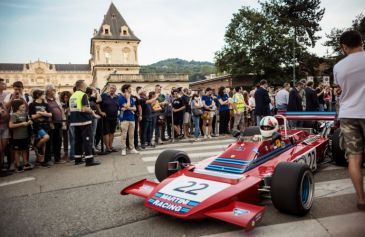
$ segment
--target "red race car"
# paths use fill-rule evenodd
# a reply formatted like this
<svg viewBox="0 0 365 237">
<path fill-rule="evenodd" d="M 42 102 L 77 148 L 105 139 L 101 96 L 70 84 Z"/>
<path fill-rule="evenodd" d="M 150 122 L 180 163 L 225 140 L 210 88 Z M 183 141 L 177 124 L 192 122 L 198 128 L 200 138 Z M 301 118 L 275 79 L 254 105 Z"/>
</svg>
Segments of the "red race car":
<svg viewBox="0 0 365 237">
<path fill-rule="evenodd" d="M 144 179 L 125 188 L 121 191 L 122 195 L 132 194 L 145 198 L 144 205 L 159 212 L 185 219 L 198 219 L 210 217 L 235 224 L 244 227 L 249 230 L 255 227 L 262 219 L 266 207 L 258 205 L 264 198 L 270 198 L 275 207 L 282 212 L 295 215 L 305 215 L 311 208 L 314 197 L 314 180 L 312 172 L 316 170 L 318 165 L 329 153 L 329 138 L 334 122 L 330 121 L 325 122 L 320 126 L 321 132 L 316 134 L 309 133 L 309 129 L 288 129 L 286 116 L 280 115 L 274 117 L 264 117 L 268 121 L 259 127 L 250 127 L 242 133 L 236 132 L 237 141 L 228 146 L 224 152 L 216 156 L 204 160 L 196 164 L 192 164 L 186 152 L 174 150 L 165 150 L 159 155 L 155 165 L 155 174 L 160 183 L 154 182 Z M 264 136 L 266 129 L 270 130 L 272 126 L 277 127 L 270 137 Z M 311 115 L 306 114 L 305 120 L 316 118 L 319 114 Z M 325 120 L 334 120 L 335 115 L 321 118 Z M 280 130 L 278 120 L 284 122 Z"/>
</svg>

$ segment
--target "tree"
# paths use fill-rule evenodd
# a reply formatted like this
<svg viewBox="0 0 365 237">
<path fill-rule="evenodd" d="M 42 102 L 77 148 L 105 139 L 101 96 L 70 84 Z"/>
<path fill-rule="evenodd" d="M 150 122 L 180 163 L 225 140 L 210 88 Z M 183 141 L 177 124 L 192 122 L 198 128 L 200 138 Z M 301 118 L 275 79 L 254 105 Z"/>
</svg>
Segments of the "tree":
<svg viewBox="0 0 365 237">
<path fill-rule="evenodd" d="M 325 11 L 325 9 L 320 7 L 321 0 L 270 0 L 272 1 L 262 3 L 263 10 L 276 24 L 286 26 L 292 30 L 288 33 L 292 36 L 293 40 L 293 82 L 295 82 L 296 74 L 295 70 L 297 61 L 296 58 L 297 39 L 299 39 L 299 43 L 303 44 L 305 46 L 310 46 L 314 47 L 316 42 L 320 37 L 316 36 L 315 33 L 321 30 L 319 23 L 322 19 Z"/>
<path fill-rule="evenodd" d="M 290 61 L 290 57 L 289 38 L 285 36 L 286 28 L 279 26 L 275 26 L 263 13 L 248 7 L 242 7 L 238 12 L 234 14 L 232 19 L 226 30 L 225 37 L 225 44 L 223 48 L 215 54 L 215 62 L 216 66 L 220 72 L 224 71 L 233 75 L 239 75 L 253 73 L 257 76 L 257 80 L 262 78 L 277 79 L 282 78 L 283 72 Z"/>
<path fill-rule="evenodd" d="M 346 31 L 347 30 L 355 30 L 359 31 L 362 35 L 364 48 L 365 50 L 365 15 L 363 14 L 358 14 L 352 22 L 352 26 L 348 28 L 340 28 L 342 29 L 336 28 L 332 28 L 330 33 L 326 34 L 327 40 L 324 44 L 324 46 L 328 46 L 332 49 L 332 53 L 331 56 L 332 56 L 337 60 L 338 60 L 342 57 L 342 53 L 341 48 L 339 43 L 339 39 L 342 33 Z"/>
</svg>

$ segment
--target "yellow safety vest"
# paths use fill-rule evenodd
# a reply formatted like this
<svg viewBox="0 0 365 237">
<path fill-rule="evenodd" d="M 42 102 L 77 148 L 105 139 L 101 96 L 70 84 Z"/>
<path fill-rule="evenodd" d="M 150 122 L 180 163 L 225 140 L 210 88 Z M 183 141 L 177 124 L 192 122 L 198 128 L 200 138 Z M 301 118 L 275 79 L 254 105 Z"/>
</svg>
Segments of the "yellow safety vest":
<svg viewBox="0 0 365 237">
<path fill-rule="evenodd" d="M 73 126 L 80 126 L 87 125 L 92 123 L 92 119 L 91 114 L 86 112 L 82 112 L 82 106 L 83 108 L 82 102 L 83 96 L 84 98 L 85 93 L 81 91 L 77 91 L 73 93 L 73 94 L 70 98 L 69 102 L 70 112 L 70 125 Z"/>
<path fill-rule="evenodd" d="M 240 113 L 244 112 L 244 109 L 245 105 L 243 95 L 239 93 L 237 93 L 233 95 L 233 101 L 237 101 L 233 103 L 236 105 L 236 108 L 234 112 L 236 113 Z"/>
</svg>

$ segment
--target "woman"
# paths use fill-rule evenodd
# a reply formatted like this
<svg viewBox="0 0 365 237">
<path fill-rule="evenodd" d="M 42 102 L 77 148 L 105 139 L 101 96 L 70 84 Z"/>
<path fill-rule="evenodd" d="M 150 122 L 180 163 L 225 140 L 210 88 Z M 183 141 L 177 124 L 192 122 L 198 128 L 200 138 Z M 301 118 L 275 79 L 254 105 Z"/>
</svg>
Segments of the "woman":
<svg viewBox="0 0 365 237">
<path fill-rule="evenodd" d="M 205 95 L 202 96 L 203 110 L 202 119 L 203 121 L 202 128 L 205 140 L 207 138 L 211 138 L 212 127 L 212 123 L 214 115 L 215 108 L 215 104 L 213 100 L 212 93 L 212 89 L 208 87 L 205 91 Z"/>
<path fill-rule="evenodd" d="M 65 160 L 69 161 L 68 150 L 69 144 L 69 140 L 71 143 L 71 139 L 69 139 L 69 132 L 68 132 L 70 128 L 69 125 L 68 121 L 63 128 L 62 132 L 63 140 L 63 144 L 64 154 L 62 159 Z M 60 96 L 60 99 L 61 105 L 65 113 L 66 120 L 69 121 L 70 110 L 69 109 L 69 100 L 71 96 L 71 93 L 68 91 L 63 91 Z M 71 158 L 71 153 L 70 156 Z"/>
<path fill-rule="evenodd" d="M 200 97 L 196 94 L 195 93 L 192 97 L 191 104 L 192 113 L 192 117 L 194 125 L 194 132 L 195 140 L 193 141 L 200 141 L 199 137 L 200 133 L 200 115 L 202 115 L 198 113 L 202 113 L 202 109 L 203 105 Z"/>
</svg>

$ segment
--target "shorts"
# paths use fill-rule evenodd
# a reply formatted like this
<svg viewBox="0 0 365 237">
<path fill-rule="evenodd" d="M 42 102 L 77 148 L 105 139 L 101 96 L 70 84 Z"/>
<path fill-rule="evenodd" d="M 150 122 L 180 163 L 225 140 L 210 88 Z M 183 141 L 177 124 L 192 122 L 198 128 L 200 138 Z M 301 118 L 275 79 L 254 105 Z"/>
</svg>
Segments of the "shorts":
<svg viewBox="0 0 365 237">
<path fill-rule="evenodd" d="M 6 139 L 10 138 L 9 128 L 0 128 L 0 139 Z"/>
<path fill-rule="evenodd" d="M 364 150 L 365 134 L 365 119 L 353 119 L 341 118 L 340 121 L 341 133 L 340 140 L 341 148 L 345 149 L 346 157 L 349 155 L 358 155 L 363 154 Z"/>
<path fill-rule="evenodd" d="M 215 111 L 210 111 L 209 114 L 210 114 L 210 118 L 214 118 L 215 114 Z"/>
<path fill-rule="evenodd" d="M 191 120 L 191 113 L 187 112 L 184 113 L 183 122 L 185 124 L 190 124 Z"/>
<path fill-rule="evenodd" d="M 184 117 L 184 113 L 174 113 L 173 118 L 174 121 L 173 122 L 174 125 L 177 126 L 179 125 L 180 127 L 183 123 Z"/>
<path fill-rule="evenodd" d="M 39 129 L 37 133 L 38 138 L 42 138 L 46 136 L 47 135 L 49 134 L 43 129 Z"/>
<path fill-rule="evenodd" d="M 103 121 L 103 135 L 113 134 L 115 133 L 118 122 L 117 119 L 108 119 L 104 118 Z"/>
<path fill-rule="evenodd" d="M 28 137 L 29 138 L 19 139 L 12 139 L 12 148 L 15 150 L 20 151 L 24 150 L 28 150 L 30 146 L 30 138 Z"/>
</svg>

